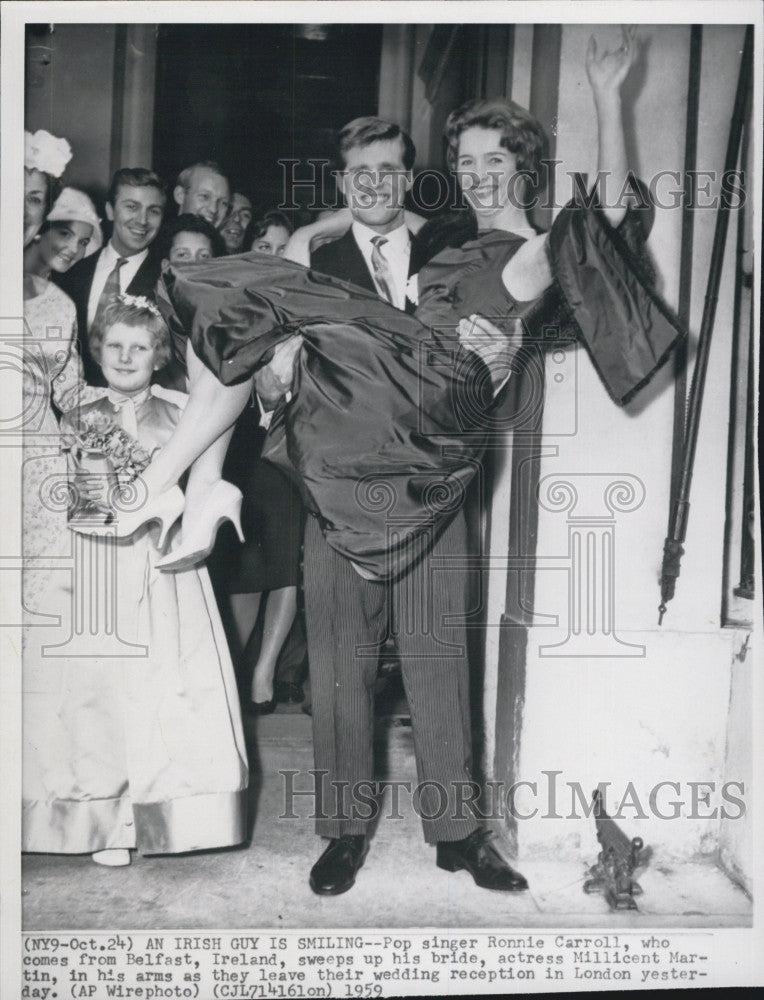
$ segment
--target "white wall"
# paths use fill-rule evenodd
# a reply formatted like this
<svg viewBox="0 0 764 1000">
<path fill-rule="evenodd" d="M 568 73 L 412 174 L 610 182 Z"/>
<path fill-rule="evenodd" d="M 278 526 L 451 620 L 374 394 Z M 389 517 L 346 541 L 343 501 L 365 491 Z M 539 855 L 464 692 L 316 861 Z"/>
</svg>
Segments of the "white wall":
<svg viewBox="0 0 764 1000">
<path fill-rule="evenodd" d="M 536 784 L 540 792 L 517 797 L 523 811 L 539 807 L 538 816 L 517 823 L 520 854 L 591 855 L 596 852 L 592 819 L 543 819 L 547 771 L 562 771 L 556 781 L 578 783 L 589 793 L 598 782 L 613 782 L 613 809 L 630 781 L 644 804 L 657 781 L 680 782 L 684 817 L 692 810 L 690 781 L 716 782 L 709 806 L 697 805 L 698 819 L 633 819 L 635 809 L 625 810 L 621 825 L 629 835 L 640 835 L 660 855 L 683 858 L 718 853 L 721 821 L 709 813 L 721 804 L 721 782 L 741 779 L 751 752 L 751 732 L 741 707 L 751 661 L 736 662 L 745 636 L 722 627 L 721 616 L 733 292 L 734 224 L 733 218 L 715 326 L 691 499 L 691 511 L 681 575 L 662 628 L 658 629 L 659 579 L 669 502 L 673 400 L 671 365 L 629 406 L 621 410 L 609 400 L 583 348 L 561 362 L 549 354 L 543 445 L 555 453 L 542 459 L 542 487 L 571 482 L 579 495 L 575 507 L 566 510 L 559 490 L 552 490 L 540 507 L 535 611 L 556 617 L 558 624 L 536 624 L 529 632 L 518 776 Z M 630 144 L 640 175 L 647 180 L 659 170 L 683 168 L 690 26 L 640 27 L 642 54 L 626 95 Z M 588 36 L 594 29 L 600 45 L 620 45 L 618 27 L 567 26 L 563 28 L 559 104 L 557 192 L 562 198 L 567 172 L 596 170 L 596 133 L 592 101 L 583 63 Z M 722 171 L 744 29 L 724 26 L 704 29 L 698 169 Z M 583 534 L 595 545 L 607 533 L 613 542 L 615 637 L 604 634 L 600 622 L 574 646 L 565 643 L 570 627 L 571 562 L 568 536 L 575 518 L 589 519 Z M 682 212 L 659 209 L 650 243 L 666 302 L 677 305 Z M 698 335 L 716 211 L 696 211 L 691 330 Z M 497 663 L 496 642 L 488 646 L 486 700 L 489 734 L 487 764 L 492 766 L 497 671 L 515 667 Z M 745 820 L 728 820 L 724 827 L 723 848 L 728 865 L 747 868 Z M 606 485 L 621 479 L 628 485 L 615 504 L 605 502 Z M 728 717 L 732 694 L 736 747 L 727 751 Z M 497 498 L 493 521 L 506 516 L 506 494 Z M 663 790 L 658 805 L 667 812 L 670 790 Z M 494 594 L 501 591 L 501 579 L 494 579 Z"/>
<path fill-rule="evenodd" d="M 750 633 L 742 632 L 737 635 L 735 655 L 732 665 L 731 693 L 728 718 L 725 772 L 730 779 L 742 781 L 748 791 L 747 800 L 750 809 L 753 766 L 752 741 L 753 707 L 753 663 L 754 659 Z M 749 891 L 753 892 L 753 840 L 752 817 L 748 816 L 745 821 L 720 819 L 719 840 L 720 861 L 731 876 Z"/>
</svg>

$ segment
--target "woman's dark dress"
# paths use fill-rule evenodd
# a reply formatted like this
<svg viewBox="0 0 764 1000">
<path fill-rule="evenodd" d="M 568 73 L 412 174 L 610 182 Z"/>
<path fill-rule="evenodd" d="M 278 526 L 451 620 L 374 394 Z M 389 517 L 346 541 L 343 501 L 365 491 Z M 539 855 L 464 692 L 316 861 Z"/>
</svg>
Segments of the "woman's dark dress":
<svg viewBox="0 0 764 1000">
<path fill-rule="evenodd" d="M 208 566 L 217 591 L 231 594 L 244 593 L 257 593 L 298 585 L 300 577 L 300 560 L 304 514 L 299 492 L 290 478 L 274 464 L 259 457 L 266 437 L 266 429 L 260 426 L 260 412 L 255 397 L 238 419 L 223 467 L 223 477 L 238 487 L 243 495 L 241 517 L 245 543 L 240 543 L 231 523 L 226 523 L 220 530 Z"/>
<path fill-rule="evenodd" d="M 445 251 L 420 272 L 420 304 L 413 318 L 357 287 L 281 259 L 249 254 L 209 261 L 192 269 L 166 272 L 159 302 L 177 339 L 190 335 L 196 353 L 225 385 L 241 382 L 270 359 L 272 346 L 298 331 L 303 336 L 292 400 L 272 425 L 264 454 L 293 468 L 307 504 L 318 513 L 329 544 L 372 576 L 388 579 L 410 566 L 459 510 L 491 429 L 492 385 L 482 361 L 459 345 L 457 325 L 461 318 L 479 312 L 508 333 L 521 318 L 528 334 L 546 334 L 549 318 L 565 323 L 568 339 L 582 338 L 609 392 L 619 404 L 630 398 L 665 359 L 682 334 L 629 262 L 627 248 L 597 212 L 573 206 L 558 215 L 548 243 L 556 284 L 536 303 L 517 304 L 507 293 L 502 282 L 503 267 L 523 242 L 513 234 L 492 230 L 458 249 Z"/>
</svg>

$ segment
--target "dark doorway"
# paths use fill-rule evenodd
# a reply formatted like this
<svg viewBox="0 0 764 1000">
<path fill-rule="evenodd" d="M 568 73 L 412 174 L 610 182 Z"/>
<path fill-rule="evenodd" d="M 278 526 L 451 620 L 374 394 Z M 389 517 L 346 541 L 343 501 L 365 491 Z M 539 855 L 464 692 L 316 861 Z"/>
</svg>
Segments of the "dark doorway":
<svg viewBox="0 0 764 1000">
<path fill-rule="evenodd" d="M 206 24 L 202 25 L 164 25 L 159 27 L 154 138 L 154 168 L 172 183 L 181 169 L 199 160 L 216 160 L 229 175 L 233 189 L 249 194 L 258 210 L 281 204 L 284 181 L 279 159 L 329 158 L 333 131 L 356 116 L 377 113 L 382 25 L 322 25 Z M 294 202 L 304 207 L 312 203 L 308 188 L 298 188 Z"/>
</svg>

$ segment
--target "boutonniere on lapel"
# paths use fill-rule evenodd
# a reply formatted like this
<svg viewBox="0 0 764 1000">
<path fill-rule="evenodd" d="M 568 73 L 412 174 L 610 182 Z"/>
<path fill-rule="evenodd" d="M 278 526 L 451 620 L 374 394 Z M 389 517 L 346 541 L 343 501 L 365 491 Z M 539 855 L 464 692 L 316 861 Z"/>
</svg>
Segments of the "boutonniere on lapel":
<svg viewBox="0 0 764 1000">
<path fill-rule="evenodd" d="M 407 282 L 405 292 L 406 298 L 416 306 L 419 302 L 418 289 L 418 273 L 410 276 Z"/>
</svg>

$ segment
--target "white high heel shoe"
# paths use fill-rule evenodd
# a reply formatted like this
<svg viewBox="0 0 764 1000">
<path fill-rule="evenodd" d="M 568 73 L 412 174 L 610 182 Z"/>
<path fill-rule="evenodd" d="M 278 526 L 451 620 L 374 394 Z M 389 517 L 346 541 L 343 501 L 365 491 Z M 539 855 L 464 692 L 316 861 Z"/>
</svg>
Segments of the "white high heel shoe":
<svg viewBox="0 0 764 1000">
<path fill-rule="evenodd" d="M 158 547 L 162 548 L 166 540 L 169 530 L 181 514 L 185 504 L 185 496 L 177 485 L 148 499 L 134 510 L 116 511 L 114 522 L 108 525 L 90 524 L 86 521 L 70 521 L 68 526 L 72 531 L 83 534 L 111 535 L 121 538 L 129 537 L 144 524 L 157 519 L 161 525 Z"/>
<path fill-rule="evenodd" d="M 122 867 L 130 865 L 130 853 L 128 849 L 105 849 L 91 854 L 91 857 L 94 862 L 101 865 L 111 867 Z"/>
<path fill-rule="evenodd" d="M 156 563 L 158 569 L 168 571 L 180 571 L 202 562 L 210 553 L 213 547 L 218 529 L 225 520 L 231 520 L 242 544 L 244 540 L 240 517 L 242 498 L 240 490 L 225 480 L 218 480 L 212 488 L 189 531 L 184 527 L 180 545 Z"/>
</svg>

